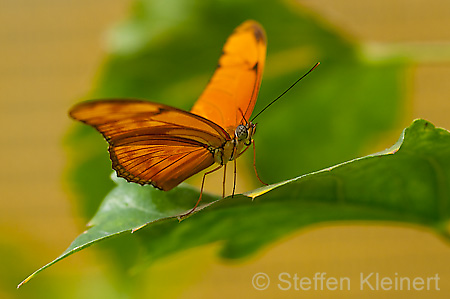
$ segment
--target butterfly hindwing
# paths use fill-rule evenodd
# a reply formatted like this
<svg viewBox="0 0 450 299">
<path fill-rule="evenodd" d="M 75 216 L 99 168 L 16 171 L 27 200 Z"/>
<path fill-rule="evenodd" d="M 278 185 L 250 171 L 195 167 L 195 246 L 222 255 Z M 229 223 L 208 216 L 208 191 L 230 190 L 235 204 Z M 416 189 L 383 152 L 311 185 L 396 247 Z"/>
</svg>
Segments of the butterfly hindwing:
<svg viewBox="0 0 450 299">
<path fill-rule="evenodd" d="M 208 167 L 214 163 L 213 149 L 221 147 L 230 137 L 221 127 L 203 118 L 185 111 L 161 104 L 138 100 L 101 100 L 85 102 L 77 105 L 71 110 L 70 115 L 74 118 L 94 127 L 103 134 L 109 144 L 109 151 L 113 166 L 119 176 L 123 177 L 129 181 L 144 184 L 151 184 L 156 187 L 165 190 L 169 190 L 194 174 Z"/>
</svg>

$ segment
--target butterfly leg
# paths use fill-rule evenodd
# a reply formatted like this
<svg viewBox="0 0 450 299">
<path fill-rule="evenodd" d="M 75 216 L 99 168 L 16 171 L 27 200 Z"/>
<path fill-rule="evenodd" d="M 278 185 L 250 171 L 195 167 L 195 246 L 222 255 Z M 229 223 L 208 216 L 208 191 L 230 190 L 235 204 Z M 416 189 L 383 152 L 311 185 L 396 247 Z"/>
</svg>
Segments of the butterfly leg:
<svg viewBox="0 0 450 299">
<path fill-rule="evenodd" d="M 234 197 L 236 184 L 237 178 L 237 172 L 236 159 L 234 159 L 234 179 L 233 186 L 232 197 Z"/>
<path fill-rule="evenodd" d="M 240 152 L 236 158 L 236 159 L 242 155 L 242 154 L 246 152 L 249 147 L 249 144 L 245 149 Z"/>
<path fill-rule="evenodd" d="M 197 207 L 201 201 L 203 192 L 204 184 L 206 175 L 210 174 L 220 169 L 223 165 L 219 165 L 219 166 L 210 171 L 204 173 L 202 181 L 202 183 L 200 191 L 200 195 L 198 200 L 194 207 L 188 212 L 185 214 L 180 215 L 177 217 L 179 221 L 183 220 L 185 218 L 193 212 L 194 212 Z"/>
<path fill-rule="evenodd" d="M 254 154 L 253 165 L 256 176 L 258 179 L 262 184 L 267 186 L 268 184 L 262 181 L 259 176 L 256 169 L 256 151 L 255 144 L 254 140 L 252 141 L 253 145 L 253 152 Z"/>
<path fill-rule="evenodd" d="M 225 189 L 226 177 L 226 165 L 228 164 L 224 164 L 224 168 L 223 183 L 222 198 L 225 198 L 225 191 L 226 187 Z"/>
</svg>

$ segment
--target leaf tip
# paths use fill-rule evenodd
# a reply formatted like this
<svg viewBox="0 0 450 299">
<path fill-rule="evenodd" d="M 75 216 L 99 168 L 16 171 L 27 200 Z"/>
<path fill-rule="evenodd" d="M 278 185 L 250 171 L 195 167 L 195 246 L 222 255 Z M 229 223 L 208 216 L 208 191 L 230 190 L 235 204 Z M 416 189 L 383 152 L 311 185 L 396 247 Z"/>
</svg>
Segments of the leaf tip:
<svg viewBox="0 0 450 299">
<path fill-rule="evenodd" d="M 23 285 L 29 281 L 30 279 L 34 277 L 34 275 L 38 272 L 35 272 L 30 275 L 20 283 L 17 285 L 17 289 L 18 289 Z"/>
</svg>

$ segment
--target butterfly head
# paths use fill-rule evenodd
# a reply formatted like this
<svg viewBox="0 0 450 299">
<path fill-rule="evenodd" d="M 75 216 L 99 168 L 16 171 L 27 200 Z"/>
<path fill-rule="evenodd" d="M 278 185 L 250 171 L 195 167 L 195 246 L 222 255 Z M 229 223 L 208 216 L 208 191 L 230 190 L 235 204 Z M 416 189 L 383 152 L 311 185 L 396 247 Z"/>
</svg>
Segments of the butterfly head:
<svg viewBox="0 0 450 299">
<path fill-rule="evenodd" d="M 256 128 L 256 124 L 254 124 L 250 122 L 249 122 L 244 125 L 238 125 L 235 131 L 235 138 L 236 138 L 238 142 L 243 142 L 245 146 L 249 146 L 252 142 L 252 138 L 255 132 Z"/>
</svg>

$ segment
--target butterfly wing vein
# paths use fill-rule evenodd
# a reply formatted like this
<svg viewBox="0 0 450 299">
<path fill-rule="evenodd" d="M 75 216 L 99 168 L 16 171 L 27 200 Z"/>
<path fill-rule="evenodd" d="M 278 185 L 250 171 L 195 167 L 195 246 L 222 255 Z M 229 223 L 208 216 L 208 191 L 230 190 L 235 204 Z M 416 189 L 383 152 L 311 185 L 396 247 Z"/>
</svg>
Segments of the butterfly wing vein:
<svg viewBox="0 0 450 299">
<path fill-rule="evenodd" d="M 103 134 L 109 145 L 109 151 L 112 164 L 118 175 L 131 182 L 142 184 L 149 184 L 166 191 L 171 189 L 189 177 L 210 166 L 214 163 L 214 149 L 222 147 L 231 138 L 222 128 L 208 120 L 188 112 L 160 104 L 146 101 L 134 100 L 106 100 L 80 103 L 71 110 L 72 117 L 94 127 Z"/>
</svg>

